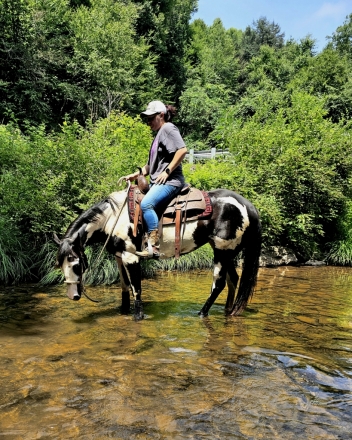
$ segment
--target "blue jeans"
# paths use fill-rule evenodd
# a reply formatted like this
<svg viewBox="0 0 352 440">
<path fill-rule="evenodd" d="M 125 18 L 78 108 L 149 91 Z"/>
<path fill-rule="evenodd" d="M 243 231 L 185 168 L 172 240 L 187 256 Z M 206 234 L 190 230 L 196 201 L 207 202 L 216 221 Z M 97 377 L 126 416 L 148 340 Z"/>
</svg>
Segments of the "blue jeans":
<svg viewBox="0 0 352 440">
<path fill-rule="evenodd" d="M 158 229 L 158 225 L 159 219 L 166 208 L 168 204 L 180 191 L 183 188 L 170 185 L 155 185 L 151 185 L 149 190 L 142 200 L 141 205 L 144 220 L 147 226 L 148 233 L 154 230 Z"/>
</svg>

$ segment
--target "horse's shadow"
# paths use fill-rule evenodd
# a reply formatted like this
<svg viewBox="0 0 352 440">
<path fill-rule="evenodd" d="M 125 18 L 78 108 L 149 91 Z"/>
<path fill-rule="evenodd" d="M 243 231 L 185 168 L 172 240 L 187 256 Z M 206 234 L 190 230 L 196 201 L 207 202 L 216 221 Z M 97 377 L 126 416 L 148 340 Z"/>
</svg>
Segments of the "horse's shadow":
<svg viewBox="0 0 352 440">
<path fill-rule="evenodd" d="M 188 318 L 199 318 L 198 314 L 202 304 L 195 302 L 180 301 L 172 300 L 157 301 L 153 300 L 143 300 L 144 316 L 144 320 L 148 320 L 163 321 L 168 319 L 172 316 L 175 316 L 181 319 Z M 113 318 L 119 316 L 130 316 L 131 320 L 135 320 L 134 315 L 134 309 L 132 305 L 127 311 L 123 305 L 118 305 L 117 307 L 105 308 L 102 310 L 95 310 L 85 314 L 79 318 L 72 318 L 73 322 L 80 324 L 95 321 L 102 318 Z M 219 302 L 213 305 L 210 315 L 203 320 L 208 320 L 210 316 L 228 318 L 232 322 L 235 317 L 231 317 L 224 312 L 224 302 Z M 255 308 L 247 308 L 243 315 L 254 314 L 258 312 Z"/>
<path fill-rule="evenodd" d="M 31 286 L 12 286 L 4 289 L 4 293 L 0 298 L 0 307 L 2 310 L 0 316 L 0 331 L 2 335 L 7 334 L 22 336 L 31 336 L 40 335 L 43 331 L 43 327 L 49 325 L 46 319 L 48 313 L 46 307 L 41 305 L 45 302 L 46 298 L 35 296 L 41 289 Z"/>
<path fill-rule="evenodd" d="M 163 320 L 168 319 L 172 314 L 182 318 L 189 316 L 198 317 L 198 312 L 201 308 L 201 304 L 193 302 L 165 301 L 158 302 L 144 300 L 143 303 L 144 315 L 144 319 Z M 85 323 L 94 321 L 103 318 L 112 318 L 118 316 L 129 316 L 134 320 L 134 309 L 132 305 L 127 311 L 125 306 L 119 305 L 119 306 L 106 309 L 90 311 L 79 318 L 72 318 L 73 322 L 78 323 Z M 213 312 L 217 309 L 216 305 Z M 223 306 L 219 306 L 219 308 Z"/>
</svg>

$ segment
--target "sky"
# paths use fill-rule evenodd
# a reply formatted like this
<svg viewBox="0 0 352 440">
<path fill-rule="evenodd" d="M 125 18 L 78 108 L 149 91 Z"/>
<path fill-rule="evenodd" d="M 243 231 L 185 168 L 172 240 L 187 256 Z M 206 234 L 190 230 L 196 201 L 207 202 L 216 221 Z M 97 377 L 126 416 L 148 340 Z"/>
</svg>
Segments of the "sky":
<svg viewBox="0 0 352 440">
<path fill-rule="evenodd" d="M 193 19 L 199 18 L 203 20 L 207 25 L 211 25 L 216 18 L 220 18 L 223 24 L 226 29 L 232 27 L 243 30 L 261 17 L 266 17 L 270 22 L 274 22 L 280 26 L 281 32 L 285 32 L 285 41 L 292 37 L 296 42 L 310 34 L 317 41 L 316 49 L 319 53 L 327 43 L 326 36 L 330 36 L 336 31 L 337 27 L 343 25 L 346 19 L 346 16 L 352 13 L 352 0 L 330 0 L 326 1 L 320 0 L 198 0 L 198 12 L 193 15 Z"/>
</svg>

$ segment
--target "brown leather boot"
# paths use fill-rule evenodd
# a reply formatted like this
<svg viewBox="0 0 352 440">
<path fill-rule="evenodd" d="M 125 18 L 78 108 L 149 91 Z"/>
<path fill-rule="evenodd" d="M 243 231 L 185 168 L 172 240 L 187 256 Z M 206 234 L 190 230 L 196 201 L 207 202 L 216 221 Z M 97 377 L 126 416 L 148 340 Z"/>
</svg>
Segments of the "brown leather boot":
<svg viewBox="0 0 352 440">
<path fill-rule="evenodd" d="M 159 234 L 158 230 L 154 230 L 149 233 L 149 234 L 147 243 L 145 249 L 141 251 L 136 251 L 136 255 L 137 255 L 144 258 L 158 258 L 160 255 L 160 249 Z"/>
</svg>

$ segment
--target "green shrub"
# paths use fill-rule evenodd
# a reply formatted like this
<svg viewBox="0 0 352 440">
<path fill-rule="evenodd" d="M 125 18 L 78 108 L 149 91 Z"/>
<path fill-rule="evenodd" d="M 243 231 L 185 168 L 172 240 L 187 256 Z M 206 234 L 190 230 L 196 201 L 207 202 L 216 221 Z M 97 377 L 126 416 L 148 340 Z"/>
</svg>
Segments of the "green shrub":
<svg viewBox="0 0 352 440">
<path fill-rule="evenodd" d="M 26 137 L 12 126 L 0 126 L 0 160 L 3 165 L 0 172 L 0 214 L 9 220 L 3 224 L 3 237 L 12 237 L 14 228 L 18 233 L 17 237 L 26 236 L 28 241 L 28 247 L 35 272 L 38 276 L 42 276 L 42 267 L 48 266 L 43 259 L 43 249 L 52 238 L 52 232 L 63 234 L 71 222 L 84 210 L 117 189 L 117 182 L 120 177 L 135 170 L 138 165 L 144 165 L 147 160 L 151 137 L 150 129 L 138 119 L 134 119 L 122 113 L 114 113 L 108 118 L 97 122 L 84 129 L 77 123 L 64 123 L 61 132 L 56 134 L 47 134 L 43 127 L 29 128 Z M 0 279 L 5 280 L 14 277 L 8 263 L 2 271 Z M 9 247 L 2 246 L 3 262 L 9 255 Z"/>
</svg>

